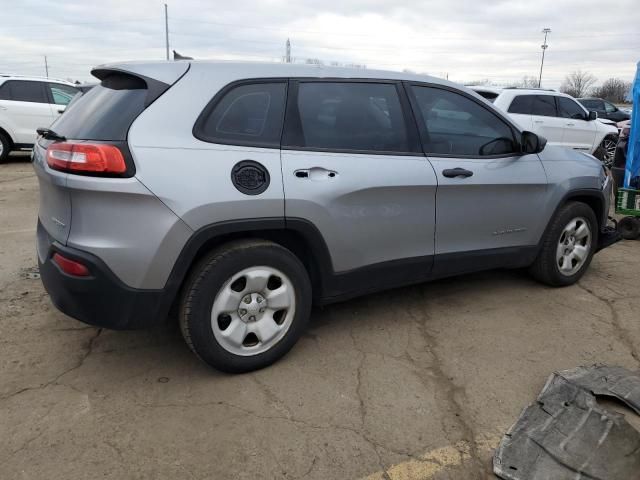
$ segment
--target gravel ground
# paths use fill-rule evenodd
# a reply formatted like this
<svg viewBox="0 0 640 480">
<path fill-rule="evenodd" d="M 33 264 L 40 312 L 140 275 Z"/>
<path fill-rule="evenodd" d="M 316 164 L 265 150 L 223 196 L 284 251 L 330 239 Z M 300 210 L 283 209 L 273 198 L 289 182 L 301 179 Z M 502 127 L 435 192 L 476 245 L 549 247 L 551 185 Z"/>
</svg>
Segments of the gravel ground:
<svg viewBox="0 0 640 480">
<path fill-rule="evenodd" d="M 638 369 L 640 358 L 640 241 L 620 243 L 598 254 L 580 284 L 562 289 L 545 288 L 518 271 L 498 271 L 455 278 L 378 294 L 313 311 L 311 328 L 287 357 L 268 369 L 235 377 L 210 370 L 192 355 L 174 326 L 134 332 L 113 332 L 84 325 L 54 310 L 37 277 L 34 239 L 38 200 L 38 184 L 26 157 L 14 157 L 0 168 L 0 476 L 4 479 L 232 479 L 358 479 L 381 480 L 491 478 L 491 455 L 501 436 L 540 391 L 551 371 L 600 362 Z"/>
</svg>

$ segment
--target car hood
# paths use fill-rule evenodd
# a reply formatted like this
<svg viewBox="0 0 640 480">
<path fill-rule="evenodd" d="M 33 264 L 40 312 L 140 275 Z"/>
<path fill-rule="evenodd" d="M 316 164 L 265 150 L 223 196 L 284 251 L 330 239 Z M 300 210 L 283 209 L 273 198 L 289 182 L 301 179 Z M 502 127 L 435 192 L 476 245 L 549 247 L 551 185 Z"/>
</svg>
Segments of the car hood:
<svg viewBox="0 0 640 480">
<path fill-rule="evenodd" d="M 600 160 L 588 153 L 564 147 L 547 145 L 542 152 L 538 154 L 540 158 L 543 162 L 575 162 L 590 167 L 597 167 L 597 170 L 600 170 L 602 164 Z"/>
<path fill-rule="evenodd" d="M 609 125 L 614 125 L 617 124 L 613 121 L 608 119 L 602 118 L 598 118 L 598 122 L 599 121 L 604 124 Z"/>
</svg>

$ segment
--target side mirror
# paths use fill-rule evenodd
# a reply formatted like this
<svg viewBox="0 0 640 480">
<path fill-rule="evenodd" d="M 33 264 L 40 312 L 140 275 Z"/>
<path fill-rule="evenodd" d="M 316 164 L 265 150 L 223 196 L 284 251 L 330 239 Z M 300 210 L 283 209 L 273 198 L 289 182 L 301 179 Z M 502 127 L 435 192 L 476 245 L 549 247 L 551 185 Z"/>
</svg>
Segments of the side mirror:
<svg viewBox="0 0 640 480">
<path fill-rule="evenodd" d="M 542 152 L 546 145 L 547 141 L 544 137 L 539 136 L 533 132 L 527 131 L 523 131 L 521 139 L 521 150 L 523 154 L 531 154 L 538 153 Z"/>
<path fill-rule="evenodd" d="M 591 121 L 596 120 L 598 117 L 598 113 L 595 111 L 589 111 L 588 120 Z"/>
</svg>

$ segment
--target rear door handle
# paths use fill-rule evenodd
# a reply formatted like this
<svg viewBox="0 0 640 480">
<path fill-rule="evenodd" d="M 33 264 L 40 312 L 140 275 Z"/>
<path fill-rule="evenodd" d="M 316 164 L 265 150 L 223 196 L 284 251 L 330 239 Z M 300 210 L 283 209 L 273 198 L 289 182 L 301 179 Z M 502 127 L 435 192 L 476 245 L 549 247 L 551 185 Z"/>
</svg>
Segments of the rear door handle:
<svg viewBox="0 0 640 480">
<path fill-rule="evenodd" d="M 471 177 L 473 174 L 473 172 L 469 170 L 462 168 L 457 167 L 459 168 L 447 169 L 443 170 L 442 173 L 443 176 L 448 178 L 463 177 Z"/>
<path fill-rule="evenodd" d="M 337 177 L 338 172 L 320 167 L 313 167 L 309 169 L 299 169 L 294 171 L 294 175 L 298 178 L 305 179 L 309 179 L 313 181 L 318 181 L 330 179 Z"/>
<path fill-rule="evenodd" d="M 7 110 L 7 107 L 5 106 L 0 106 L 0 110 Z"/>
<path fill-rule="evenodd" d="M 535 120 L 534 123 L 538 124 L 542 124 L 545 122 L 541 120 Z"/>
<path fill-rule="evenodd" d="M 575 124 L 573 123 L 567 123 L 566 126 L 575 126 Z"/>
</svg>

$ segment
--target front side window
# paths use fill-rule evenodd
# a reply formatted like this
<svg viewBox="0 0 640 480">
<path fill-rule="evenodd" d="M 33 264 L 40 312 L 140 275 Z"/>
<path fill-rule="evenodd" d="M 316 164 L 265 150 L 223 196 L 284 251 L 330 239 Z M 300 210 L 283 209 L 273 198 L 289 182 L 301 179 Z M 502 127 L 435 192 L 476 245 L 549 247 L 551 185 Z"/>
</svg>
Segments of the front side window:
<svg viewBox="0 0 640 480">
<path fill-rule="evenodd" d="M 472 100 L 460 94 L 439 88 L 418 86 L 412 86 L 419 111 L 422 117 L 422 123 L 420 127 L 425 153 L 435 155 L 489 156 L 494 155 L 503 155 L 517 152 L 512 128 L 504 121 L 495 114 Z"/>
<path fill-rule="evenodd" d="M 286 92 L 286 83 L 260 83 L 240 85 L 231 89 L 211 110 L 207 108 L 197 122 L 194 131 L 196 137 L 202 140 L 214 143 L 279 147 L 284 113 Z"/>
<path fill-rule="evenodd" d="M 565 97 L 557 97 L 559 117 L 584 120 L 585 120 L 586 115 L 584 111 L 575 101 Z"/>
<path fill-rule="evenodd" d="M 553 117 L 557 116 L 557 114 L 554 96 L 550 95 L 533 95 L 532 110 L 532 114 L 539 116 L 548 116 Z"/>
<path fill-rule="evenodd" d="M 2 85 L 2 90 L 0 93 L 0 99 L 7 100 L 19 101 L 37 103 L 48 103 L 43 86 L 42 82 L 35 81 L 9 80 Z"/>
<path fill-rule="evenodd" d="M 605 102 L 605 109 L 607 113 L 613 113 L 617 111 L 617 107 L 616 107 L 612 104 L 608 102 Z"/>
<path fill-rule="evenodd" d="M 70 86 L 59 84 L 48 84 L 54 104 L 59 105 L 67 105 L 79 91 L 75 88 Z"/>
<path fill-rule="evenodd" d="M 297 109 L 299 116 L 299 133 L 287 137 L 287 143 L 291 146 L 319 149 L 388 152 L 410 152 L 405 120 L 395 84 L 348 82 L 301 82 L 298 88 Z"/>
</svg>

